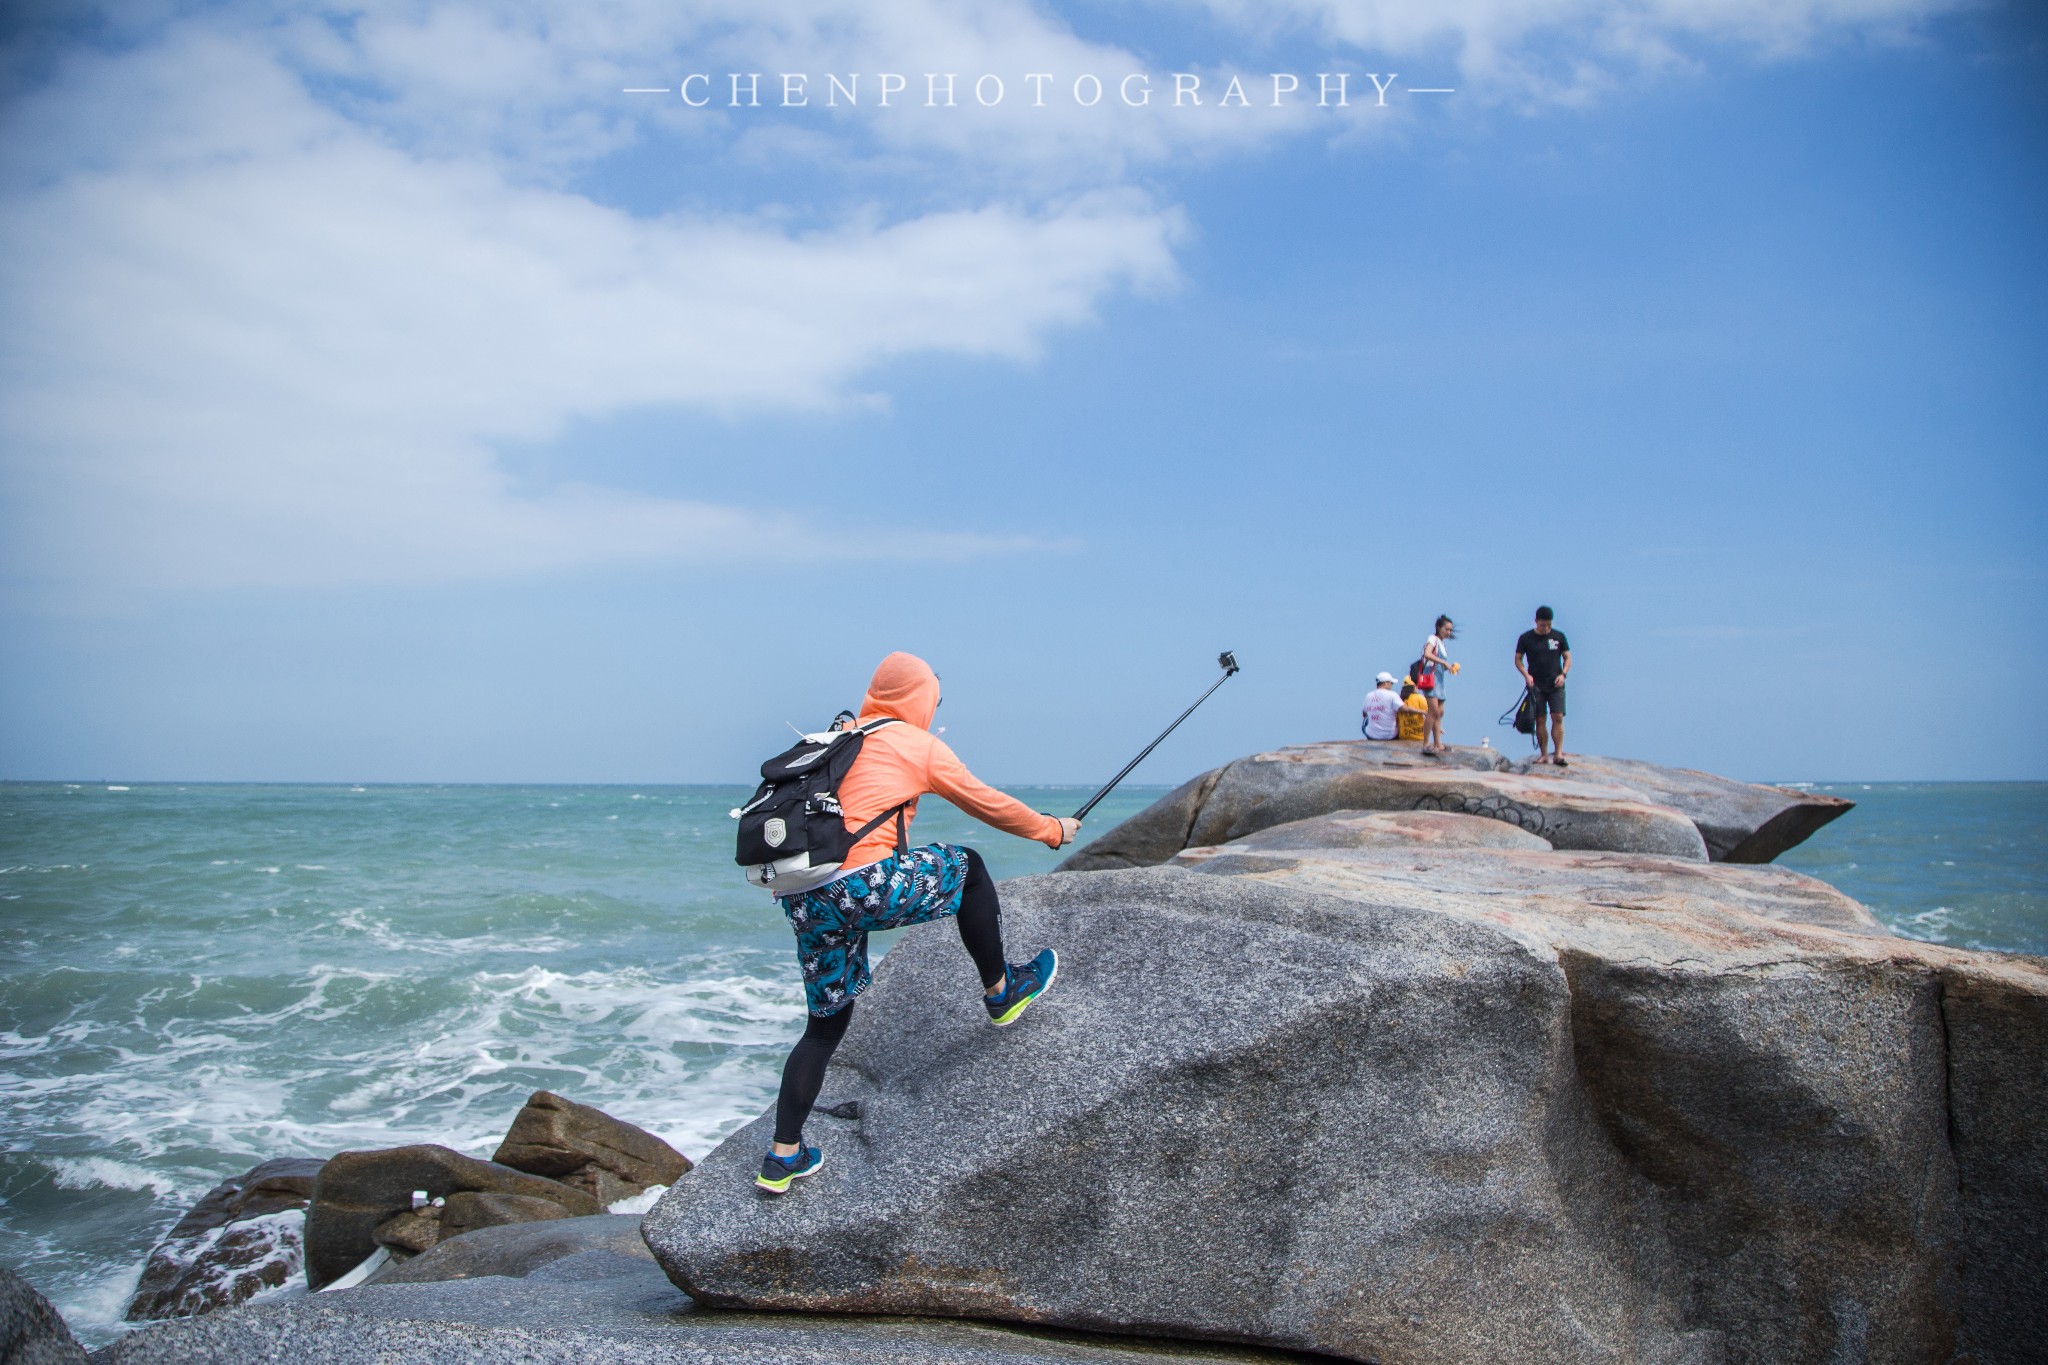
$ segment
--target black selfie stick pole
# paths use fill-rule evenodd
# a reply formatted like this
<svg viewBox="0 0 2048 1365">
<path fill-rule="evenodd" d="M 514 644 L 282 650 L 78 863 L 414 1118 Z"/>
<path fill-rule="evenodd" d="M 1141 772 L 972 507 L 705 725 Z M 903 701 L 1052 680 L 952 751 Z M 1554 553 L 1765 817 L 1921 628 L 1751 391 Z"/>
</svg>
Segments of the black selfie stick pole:
<svg viewBox="0 0 2048 1365">
<path fill-rule="evenodd" d="M 1084 820 L 1090 810 L 1123 780 L 1182 722 L 1240 668 L 1233 653 L 1225 650 L 1218 658 L 1218 664 L 1224 671 L 1222 676 L 1156 738 L 1113 778 L 1076 811 L 1072 818 L 1078 821 Z"/>
</svg>

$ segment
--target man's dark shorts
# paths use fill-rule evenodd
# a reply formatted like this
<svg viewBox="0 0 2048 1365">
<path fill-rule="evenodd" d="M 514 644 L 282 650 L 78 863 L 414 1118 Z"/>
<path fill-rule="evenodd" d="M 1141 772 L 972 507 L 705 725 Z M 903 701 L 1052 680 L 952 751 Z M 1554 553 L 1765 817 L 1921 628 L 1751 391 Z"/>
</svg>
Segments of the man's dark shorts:
<svg viewBox="0 0 2048 1365">
<path fill-rule="evenodd" d="M 1561 682 L 1554 690 L 1546 692 L 1539 687 L 1529 689 L 1532 705 L 1532 718 L 1541 725 L 1546 711 L 1560 719 L 1566 715 L 1566 685 Z"/>
<path fill-rule="evenodd" d="M 799 961 L 804 979 L 808 1012 L 817 1018 L 836 1014 L 869 987 L 868 932 L 904 927 L 954 915 L 960 910 L 968 868 L 967 850 L 955 845 L 933 844 L 912 849 L 846 875 L 809 892 L 780 900 L 796 936 Z"/>
</svg>

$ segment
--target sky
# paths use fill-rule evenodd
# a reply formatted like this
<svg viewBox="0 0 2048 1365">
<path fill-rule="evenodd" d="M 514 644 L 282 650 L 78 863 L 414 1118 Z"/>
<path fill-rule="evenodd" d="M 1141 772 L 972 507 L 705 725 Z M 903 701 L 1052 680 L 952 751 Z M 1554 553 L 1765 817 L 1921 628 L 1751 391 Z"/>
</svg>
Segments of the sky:
<svg viewBox="0 0 2048 1365">
<path fill-rule="evenodd" d="M 0 18 L 0 778 L 213 781 L 731 782 L 858 695 L 882 654 L 912 649 L 945 679 L 947 739 L 985 778 L 1023 784 L 1104 780 L 1210 683 L 1222 648 L 1244 666 L 1133 778 L 1169 784 L 1242 753 L 1352 734 L 1373 673 L 1412 662 L 1439 612 L 1457 620 L 1447 737 L 1522 752 L 1498 717 L 1517 697 L 1513 642 L 1545 603 L 1574 647 L 1568 746 L 1774 781 L 2048 779 L 2040 680 L 2048 676 L 2048 28 L 2037 7 L 1945 0 L 1195 0 L 1186 3 L 862 0 L 58 4 L 41 0 Z"/>
</svg>

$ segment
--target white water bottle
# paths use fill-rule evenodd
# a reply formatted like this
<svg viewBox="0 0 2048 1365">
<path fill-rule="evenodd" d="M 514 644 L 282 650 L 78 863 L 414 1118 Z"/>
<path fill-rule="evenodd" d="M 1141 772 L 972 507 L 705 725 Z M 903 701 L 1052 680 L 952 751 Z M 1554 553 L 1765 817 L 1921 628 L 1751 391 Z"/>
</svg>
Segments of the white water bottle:
<svg viewBox="0 0 2048 1365">
<path fill-rule="evenodd" d="M 1482 749 L 1490 749 L 1490 736 L 1483 736 L 1481 746 Z"/>
</svg>

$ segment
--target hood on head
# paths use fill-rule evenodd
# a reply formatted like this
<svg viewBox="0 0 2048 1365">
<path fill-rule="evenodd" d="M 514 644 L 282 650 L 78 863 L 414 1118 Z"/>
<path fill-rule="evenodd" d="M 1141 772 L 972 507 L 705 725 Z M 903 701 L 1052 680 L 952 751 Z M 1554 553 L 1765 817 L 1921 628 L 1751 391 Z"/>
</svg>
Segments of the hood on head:
<svg viewBox="0 0 2048 1365">
<path fill-rule="evenodd" d="M 940 680 L 929 665 L 917 656 L 900 651 L 889 654 L 875 671 L 861 709 L 862 720 L 889 715 L 920 728 L 929 728 L 941 696 Z"/>
</svg>

